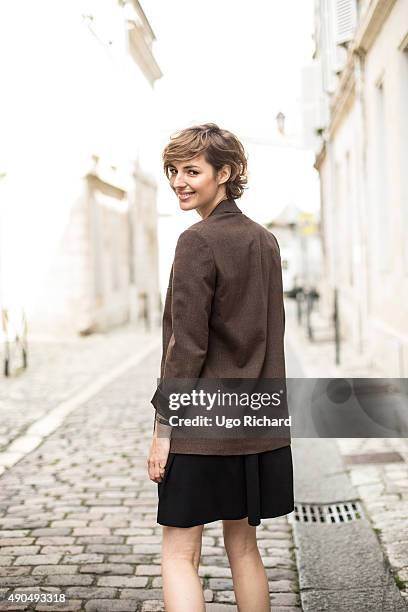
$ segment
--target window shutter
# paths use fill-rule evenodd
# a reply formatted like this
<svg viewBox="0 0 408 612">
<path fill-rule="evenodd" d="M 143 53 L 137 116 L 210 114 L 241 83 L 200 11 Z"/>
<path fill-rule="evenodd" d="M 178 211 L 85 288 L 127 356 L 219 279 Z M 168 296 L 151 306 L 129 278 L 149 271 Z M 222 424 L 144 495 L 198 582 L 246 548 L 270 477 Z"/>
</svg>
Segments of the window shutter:
<svg viewBox="0 0 408 612">
<path fill-rule="evenodd" d="M 354 36 L 356 24 L 356 0 L 336 0 L 336 28 L 335 32 L 336 36 L 336 44 L 339 45 L 346 43 L 352 40 Z"/>
</svg>

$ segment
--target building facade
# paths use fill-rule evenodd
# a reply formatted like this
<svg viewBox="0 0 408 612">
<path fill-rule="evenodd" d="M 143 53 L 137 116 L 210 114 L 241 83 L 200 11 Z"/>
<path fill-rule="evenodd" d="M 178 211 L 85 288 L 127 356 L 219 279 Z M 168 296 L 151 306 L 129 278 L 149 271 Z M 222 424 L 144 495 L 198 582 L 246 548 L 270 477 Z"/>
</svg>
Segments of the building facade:
<svg viewBox="0 0 408 612">
<path fill-rule="evenodd" d="M 408 376 L 408 318 L 406 305 L 408 298 L 408 174 L 407 169 L 408 123 L 408 3 L 404 0 L 349 0 L 345 1 L 317 0 L 315 4 L 315 49 L 314 65 L 308 68 L 312 85 L 308 91 L 305 121 L 307 135 L 315 149 L 321 187 L 321 213 L 324 271 L 320 290 L 323 298 L 323 306 L 328 315 L 332 312 L 334 291 L 338 290 L 340 326 L 343 340 L 352 343 L 356 351 L 365 355 L 389 376 Z"/>
<path fill-rule="evenodd" d="M 30 85 L 30 67 L 34 76 L 30 100 L 26 96 L 27 122 L 23 114 L 16 117 L 24 126 L 24 140 L 13 158 L 12 151 L 16 138 L 16 130 L 10 135 L 7 205 L 10 210 L 10 234 L 15 236 L 6 248 L 5 301 L 11 301 L 16 290 L 28 316 L 29 329 L 34 332 L 60 332 L 88 334 L 128 322 L 147 327 L 157 324 L 160 314 L 160 294 L 158 281 L 156 186 L 158 138 L 155 125 L 154 82 L 162 76 L 153 53 L 154 34 L 138 0 L 86 0 L 80 3 L 66 3 L 58 8 L 46 0 L 39 0 L 26 16 L 32 27 L 25 32 L 25 48 L 29 48 L 31 37 L 33 58 L 25 57 L 24 72 Z M 27 257 L 17 265 L 16 253 L 19 240 L 19 217 L 24 220 L 24 246 Z M 10 41 L 17 69 L 19 48 L 12 37 Z M 10 28 L 14 24 L 10 7 Z"/>
</svg>

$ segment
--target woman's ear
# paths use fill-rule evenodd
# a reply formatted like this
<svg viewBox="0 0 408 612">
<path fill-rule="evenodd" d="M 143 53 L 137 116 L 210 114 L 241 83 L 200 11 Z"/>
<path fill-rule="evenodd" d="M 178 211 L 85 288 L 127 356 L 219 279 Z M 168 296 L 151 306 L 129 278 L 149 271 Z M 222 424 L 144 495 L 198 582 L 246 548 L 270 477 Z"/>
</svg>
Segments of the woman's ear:
<svg viewBox="0 0 408 612">
<path fill-rule="evenodd" d="M 220 181 L 219 184 L 222 184 L 228 181 L 231 175 L 231 166 L 229 165 L 224 165 L 219 172 Z"/>
</svg>

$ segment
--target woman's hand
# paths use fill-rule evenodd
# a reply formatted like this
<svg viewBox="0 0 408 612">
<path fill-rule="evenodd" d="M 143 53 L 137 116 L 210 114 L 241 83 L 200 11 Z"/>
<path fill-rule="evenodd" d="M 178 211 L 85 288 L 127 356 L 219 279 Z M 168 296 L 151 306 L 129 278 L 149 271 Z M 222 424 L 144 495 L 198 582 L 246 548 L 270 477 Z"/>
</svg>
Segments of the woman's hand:
<svg viewBox="0 0 408 612">
<path fill-rule="evenodd" d="M 148 458 L 148 471 L 150 480 L 157 483 L 162 481 L 164 474 L 164 469 L 167 462 L 170 446 L 170 438 L 158 437 L 156 431 L 153 436 Z"/>
</svg>

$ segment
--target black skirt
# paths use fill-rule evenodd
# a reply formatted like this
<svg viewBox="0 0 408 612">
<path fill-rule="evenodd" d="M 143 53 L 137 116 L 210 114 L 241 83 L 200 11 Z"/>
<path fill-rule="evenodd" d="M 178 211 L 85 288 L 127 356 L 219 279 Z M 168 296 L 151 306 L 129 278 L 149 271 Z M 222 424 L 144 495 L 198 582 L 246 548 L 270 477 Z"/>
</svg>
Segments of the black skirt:
<svg viewBox="0 0 408 612">
<path fill-rule="evenodd" d="M 248 518 L 248 524 L 255 526 L 259 525 L 262 518 L 271 518 L 288 514 L 294 510 L 293 471 L 291 445 L 258 454 L 221 456 L 215 455 L 169 454 L 163 481 L 158 484 L 158 503 L 157 522 L 163 526 L 188 527 L 200 525 L 223 519 L 227 520 Z"/>
</svg>

